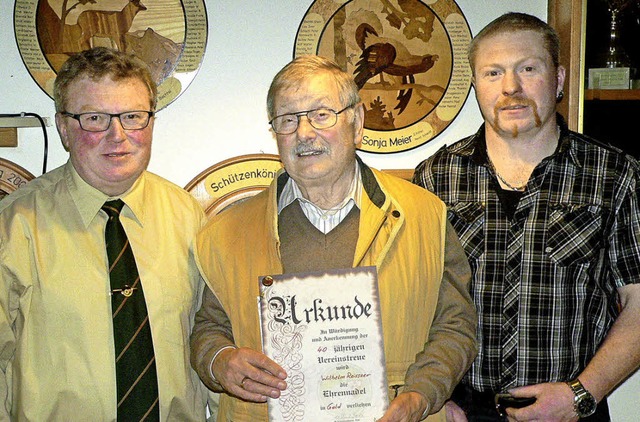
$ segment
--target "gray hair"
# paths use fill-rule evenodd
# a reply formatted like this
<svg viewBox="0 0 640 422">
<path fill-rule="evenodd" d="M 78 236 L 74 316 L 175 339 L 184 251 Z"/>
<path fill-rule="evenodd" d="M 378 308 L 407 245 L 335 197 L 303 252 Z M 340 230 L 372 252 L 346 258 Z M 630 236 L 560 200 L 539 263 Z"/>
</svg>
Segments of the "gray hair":
<svg viewBox="0 0 640 422">
<path fill-rule="evenodd" d="M 339 96 L 342 103 L 342 107 L 360 102 L 359 90 L 351 74 L 347 73 L 334 62 L 324 57 L 312 55 L 305 55 L 296 58 L 283 67 L 275 76 L 270 86 L 267 97 L 267 108 L 268 116 L 270 120 L 275 116 L 275 97 L 283 90 L 299 84 L 307 78 L 319 72 L 325 71 L 330 73 L 334 78 L 339 91 Z"/>
</svg>

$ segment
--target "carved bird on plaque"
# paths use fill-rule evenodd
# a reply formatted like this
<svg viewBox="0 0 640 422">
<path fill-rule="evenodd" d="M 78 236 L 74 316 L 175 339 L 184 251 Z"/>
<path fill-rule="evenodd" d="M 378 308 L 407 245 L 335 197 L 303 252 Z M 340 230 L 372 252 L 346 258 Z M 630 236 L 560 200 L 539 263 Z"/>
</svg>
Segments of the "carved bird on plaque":
<svg viewBox="0 0 640 422">
<path fill-rule="evenodd" d="M 379 76 L 381 85 L 392 85 L 384 80 L 384 74 L 402 77 L 402 86 L 415 84 L 415 75 L 426 72 L 433 67 L 438 59 L 438 55 L 433 54 L 417 55 L 411 54 L 406 47 L 396 40 L 379 37 L 377 32 L 370 24 L 362 23 L 356 30 L 356 41 L 362 52 L 360 59 L 356 64 L 355 74 L 355 82 L 360 90 L 372 77 Z M 411 98 L 413 90 L 409 87 L 399 89 L 397 98 L 398 102 L 395 108 L 399 114 L 405 110 Z"/>
</svg>

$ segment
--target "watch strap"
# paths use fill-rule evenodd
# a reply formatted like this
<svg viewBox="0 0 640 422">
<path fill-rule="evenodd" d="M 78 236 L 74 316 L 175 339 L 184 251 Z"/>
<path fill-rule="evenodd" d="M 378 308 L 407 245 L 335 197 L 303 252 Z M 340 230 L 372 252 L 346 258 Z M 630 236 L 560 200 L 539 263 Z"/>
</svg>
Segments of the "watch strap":
<svg viewBox="0 0 640 422">
<path fill-rule="evenodd" d="M 570 387 L 573 392 L 575 396 L 574 403 L 574 408 L 576 412 L 580 418 L 584 417 L 589 416 L 594 413 L 597 402 L 593 396 L 582 384 L 578 378 L 574 379 L 574 380 L 567 382 L 568 386 Z M 586 404 L 588 407 L 586 413 L 585 410 L 581 404 Z"/>
<path fill-rule="evenodd" d="M 587 393 L 588 393 L 578 378 L 568 382 L 567 383 L 575 395 L 579 397 Z"/>
</svg>

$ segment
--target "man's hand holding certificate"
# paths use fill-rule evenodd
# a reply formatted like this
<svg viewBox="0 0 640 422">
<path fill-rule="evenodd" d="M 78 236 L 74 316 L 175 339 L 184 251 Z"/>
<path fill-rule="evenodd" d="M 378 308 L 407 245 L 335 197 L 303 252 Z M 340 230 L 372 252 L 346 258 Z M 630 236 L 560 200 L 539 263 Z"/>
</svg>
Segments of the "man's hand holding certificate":
<svg viewBox="0 0 640 422">
<path fill-rule="evenodd" d="M 278 398 L 281 391 L 287 388 L 286 379 L 287 374 L 282 368 L 263 354 L 248 348 L 237 348 L 233 347 L 222 350 L 217 357 L 212 369 L 214 375 L 226 391 L 235 396 L 245 400 L 257 402 L 265 402 L 268 397 Z"/>
</svg>

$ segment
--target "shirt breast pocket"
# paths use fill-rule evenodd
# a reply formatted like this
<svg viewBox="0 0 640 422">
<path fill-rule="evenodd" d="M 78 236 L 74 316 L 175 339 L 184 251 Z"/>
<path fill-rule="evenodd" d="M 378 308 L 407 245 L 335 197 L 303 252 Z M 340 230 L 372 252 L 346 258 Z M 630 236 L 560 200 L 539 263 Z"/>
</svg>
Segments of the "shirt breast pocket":
<svg viewBox="0 0 640 422">
<path fill-rule="evenodd" d="M 485 208 L 483 204 L 479 202 L 459 202 L 454 204 L 448 204 L 448 217 L 457 234 L 460 239 L 462 244 L 469 259 L 477 259 L 484 253 L 484 232 Z"/>
<path fill-rule="evenodd" d="M 603 218 L 605 211 L 601 205 L 594 205 L 552 204 L 551 207 L 545 252 L 553 262 L 559 266 L 566 267 L 591 261 L 603 246 L 604 241 L 603 224 Z"/>
</svg>

